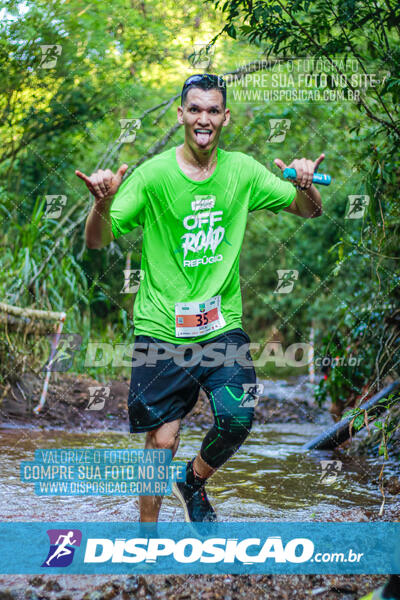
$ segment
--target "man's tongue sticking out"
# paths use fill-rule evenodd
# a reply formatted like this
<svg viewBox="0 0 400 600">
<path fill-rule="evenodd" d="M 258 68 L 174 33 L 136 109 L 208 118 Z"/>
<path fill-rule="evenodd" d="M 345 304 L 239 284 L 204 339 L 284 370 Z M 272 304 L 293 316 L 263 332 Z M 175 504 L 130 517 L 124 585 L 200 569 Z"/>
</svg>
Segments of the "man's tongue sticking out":
<svg viewBox="0 0 400 600">
<path fill-rule="evenodd" d="M 197 143 L 202 146 L 207 145 L 210 139 L 211 135 L 211 131 L 206 129 L 196 129 L 195 131 L 195 135 Z"/>
</svg>

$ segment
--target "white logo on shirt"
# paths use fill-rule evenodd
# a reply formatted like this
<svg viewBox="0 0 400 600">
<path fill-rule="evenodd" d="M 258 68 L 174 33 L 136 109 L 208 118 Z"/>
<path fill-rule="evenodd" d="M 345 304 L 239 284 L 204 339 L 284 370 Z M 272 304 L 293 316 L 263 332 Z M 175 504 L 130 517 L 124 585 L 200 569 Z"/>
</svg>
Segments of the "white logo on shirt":
<svg viewBox="0 0 400 600">
<path fill-rule="evenodd" d="M 215 223 L 222 220 L 223 211 L 213 211 L 211 212 L 203 212 L 185 217 L 183 223 L 186 230 L 201 229 L 194 233 L 185 233 L 182 237 L 183 240 L 182 245 L 184 252 L 184 259 L 189 251 L 197 253 L 203 250 L 203 253 L 210 248 L 214 255 L 217 248 L 224 238 L 225 228 L 221 226 L 214 227 Z M 207 233 L 200 228 L 205 224 L 210 224 Z"/>
<path fill-rule="evenodd" d="M 194 195 L 195 199 L 191 204 L 192 211 L 196 211 L 201 210 L 210 209 L 214 207 L 216 198 L 214 195 Z"/>
</svg>

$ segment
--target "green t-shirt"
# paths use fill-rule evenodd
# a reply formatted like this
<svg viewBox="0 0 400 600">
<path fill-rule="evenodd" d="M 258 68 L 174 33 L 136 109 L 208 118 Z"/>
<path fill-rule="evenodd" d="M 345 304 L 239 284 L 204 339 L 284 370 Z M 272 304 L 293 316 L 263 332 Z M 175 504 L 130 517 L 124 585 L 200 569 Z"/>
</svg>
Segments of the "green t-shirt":
<svg viewBox="0 0 400 600">
<path fill-rule="evenodd" d="M 240 152 L 229 152 L 218 148 L 216 168 L 210 177 L 202 181 L 195 181 L 186 176 L 180 168 L 176 158 L 176 146 L 143 163 L 122 183 L 114 199 L 110 210 L 113 236 L 117 238 L 129 232 L 139 225 L 143 226 L 143 240 L 141 268 L 143 275 L 134 306 L 135 335 L 143 334 L 174 343 L 190 343 L 210 339 L 226 331 L 242 326 L 242 304 L 240 287 L 239 264 L 240 252 L 245 231 L 248 212 L 265 208 L 277 213 L 291 204 L 297 192 L 292 184 L 277 177 L 252 157 Z"/>
</svg>

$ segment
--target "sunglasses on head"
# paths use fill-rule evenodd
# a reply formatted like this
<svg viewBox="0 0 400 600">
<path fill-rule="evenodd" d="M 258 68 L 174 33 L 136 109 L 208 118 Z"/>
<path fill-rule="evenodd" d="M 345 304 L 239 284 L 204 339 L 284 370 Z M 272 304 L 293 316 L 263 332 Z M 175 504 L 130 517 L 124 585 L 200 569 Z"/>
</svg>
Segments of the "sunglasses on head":
<svg viewBox="0 0 400 600">
<path fill-rule="evenodd" d="M 183 91 L 188 87 L 193 84 L 199 83 L 201 81 L 207 81 L 213 84 L 217 84 L 220 87 L 225 88 L 226 84 L 222 77 L 217 75 L 205 73 L 203 74 L 198 74 L 190 76 L 185 82 L 183 86 L 182 91 Z"/>
</svg>

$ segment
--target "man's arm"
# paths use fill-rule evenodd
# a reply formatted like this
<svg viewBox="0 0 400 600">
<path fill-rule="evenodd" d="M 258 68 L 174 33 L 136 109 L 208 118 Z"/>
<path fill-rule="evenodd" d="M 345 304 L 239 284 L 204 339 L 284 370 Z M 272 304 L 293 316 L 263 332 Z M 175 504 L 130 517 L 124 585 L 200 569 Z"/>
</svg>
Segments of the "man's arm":
<svg viewBox="0 0 400 600">
<path fill-rule="evenodd" d="M 113 200 L 113 198 L 107 200 L 95 202 L 86 220 L 85 235 L 86 244 L 89 249 L 100 249 L 108 245 L 114 238 L 111 228 L 110 208 Z"/>
<path fill-rule="evenodd" d="M 115 195 L 120 187 L 123 177 L 129 166 L 125 164 L 120 167 L 115 175 L 108 168 L 106 171 L 100 170 L 88 177 L 84 174 L 77 170 L 75 174 L 83 180 L 94 197 L 95 201 L 93 206 L 86 221 L 85 232 L 86 246 L 91 249 L 101 249 L 110 243 L 114 238 L 111 227 L 110 209 Z"/>
<path fill-rule="evenodd" d="M 305 218 L 313 218 L 321 216 L 323 214 L 322 203 L 320 194 L 313 184 L 311 187 L 306 190 L 297 189 L 297 193 L 295 198 L 291 204 L 286 208 L 282 210 Z"/>
<path fill-rule="evenodd" d="M 283 209 L 287 212 L 297 215 L 304 218 L 313 218 L 321 216 L 323 213 L 321 197 L 318 191 L 312 183 L 313 174 L 317 169 L 319 165 L 324 159 L 325 155 L 321 154 L 315 162 L 304 158 L 300 159 L 295 159 L 288 167 L 296 169 L 296 178 L 295 185 L 297 188 L 297 193 L 295 198 L 289 206 Z M 288 166 L 280 159 L 275 159 L 274 162 L 282 171 Z"/>
</svg>

